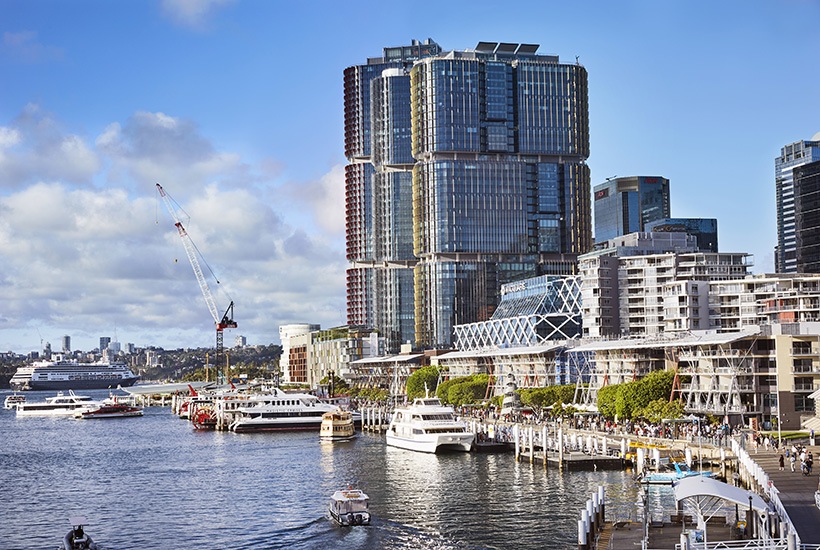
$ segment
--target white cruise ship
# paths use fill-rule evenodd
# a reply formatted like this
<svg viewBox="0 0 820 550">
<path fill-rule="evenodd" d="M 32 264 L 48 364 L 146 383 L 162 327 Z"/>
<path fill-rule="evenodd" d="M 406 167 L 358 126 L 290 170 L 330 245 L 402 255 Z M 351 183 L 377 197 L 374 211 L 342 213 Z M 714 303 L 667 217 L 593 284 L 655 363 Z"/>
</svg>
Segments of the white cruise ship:
<svg viewBox="0 0 820 550">
<path fill-rule="evenodd" d="M 140 377 L 134 374 L 125 363 L 104 361 L 89 363 L 81 363 L 76 360 L 66 358 L 60 354 L 54 354 L 52 360 L 37 361 L 19 368 L 9 382 L 12 389 L 16 391 L 25 390 L 81 390 L 115 388 L 119 386 L 126 387 L 133 385 Z"/>
<path fill-rule="evenodd" d="M 418 398 L 408 407 L 395 409 L 386 436 L 386 444 L 410 450 L 432 453 L 443 450 L 470 451 L 476 434 L 468 432 L 466 423 L 456 419 L 454 411 L 451 407 L 443 405 L 438 398 Z"/>
</svg>

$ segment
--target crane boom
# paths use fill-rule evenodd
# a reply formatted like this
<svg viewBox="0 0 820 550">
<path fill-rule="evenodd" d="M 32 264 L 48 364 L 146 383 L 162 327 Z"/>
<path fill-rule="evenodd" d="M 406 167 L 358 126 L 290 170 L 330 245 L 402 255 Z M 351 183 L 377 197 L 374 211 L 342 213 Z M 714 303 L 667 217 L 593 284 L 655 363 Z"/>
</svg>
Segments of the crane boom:
<svg viewBox="0 0 820 550">
<path fill-rule="evenodd" d="M 205 278 L 202 270 L 196 255 L 196 249 L 190 237 L 180 221 L 177 213 L 169 197 L 160 184 L 158 182 L 156 186 L 169 212 L 173 218 L 199 285 L 211 315 L 216 325 L 220 324 L 219 314 L 213 296 Z"/>
</svg>

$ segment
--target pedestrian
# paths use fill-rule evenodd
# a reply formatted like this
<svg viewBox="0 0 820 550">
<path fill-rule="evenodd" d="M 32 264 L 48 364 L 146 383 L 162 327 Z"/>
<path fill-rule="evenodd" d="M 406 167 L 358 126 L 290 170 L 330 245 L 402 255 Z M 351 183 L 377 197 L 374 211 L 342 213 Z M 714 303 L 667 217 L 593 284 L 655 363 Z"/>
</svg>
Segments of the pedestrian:
<svg viewBox="0 0 820 550">
<path fill-rule="evenodd" d="M 779 459 L 779 470 L 782 471 L 784 470 L 784 458 L 783 454 L 780 454 Z"/>
<path fill-rule="evenodd" d="M 790 462 L 791 472 L 794 473 L 795 471 L 795 466 L 796 458 L 795 454 L 792 454 L 790 457 Z"/>
</svg>

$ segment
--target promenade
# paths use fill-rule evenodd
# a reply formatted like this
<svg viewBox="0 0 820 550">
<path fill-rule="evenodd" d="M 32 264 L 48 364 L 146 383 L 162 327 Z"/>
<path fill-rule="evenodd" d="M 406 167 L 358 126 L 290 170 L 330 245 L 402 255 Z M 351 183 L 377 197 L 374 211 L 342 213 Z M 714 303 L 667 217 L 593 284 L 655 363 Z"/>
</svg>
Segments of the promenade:
<svg viewBox="0 0 820 550">
<path fill-rule="evenodd" d="M 786 460 L 784 472 L 779 470 L 779 457 L 781 452 L 768 451 L 759 449 L 757 453 L 749 452 L 752 459 L 765 471 L 773 485 L 779 492 L 779 497 L 801 539 L 804 544 L 820 544 L 820 509 L 816 508 L 814 492 L 818 490 L 820 468 L 814 466 L 811 476 L 804 476 L 799 470 L 800 464 L 798 460 L 795 473 L 791 472 L 788 460 Z M 820 446 L 807 446 L 807 450 L 812 452 L 814 457 L 820 456 Z M 785 459 L 785 450 L 783 454 Z"/>
</svg>

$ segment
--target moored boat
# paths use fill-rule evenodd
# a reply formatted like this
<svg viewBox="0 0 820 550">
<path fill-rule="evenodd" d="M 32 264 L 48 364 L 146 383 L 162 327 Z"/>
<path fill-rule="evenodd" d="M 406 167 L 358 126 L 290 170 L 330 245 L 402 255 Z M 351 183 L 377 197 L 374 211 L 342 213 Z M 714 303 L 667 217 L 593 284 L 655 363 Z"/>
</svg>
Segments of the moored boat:
<svg viewBox="0 0 820 550">
<path fill-rule="evenodd" d="M 323 413 L 319 436 L 321 441 L 331 442 L 342 441 L 348 441 L 355 436 L 355 429 L 352 412 L 339 409 L 329 412 Z"/>
<path fill-rule="evenodd" d="M 15 392 L 11 395 L 7 396 L 4 401 L 4 409 L 10 410 L 16 408 L 19 403 L 25 403 L 26 397 Z"/>
<path fill-rule="evenodd" d="M 69 390 L 68 396 L 62 392 L 58 392 L 56 396 L 47 398 L 45 402 L 32 402 L 28 401 L 18 404 L 16 410 L 18 416 L 70 416 L 80 409 L 89 410 L 87 409 L 101 406 L 104 403 L 93 400 L 90 396 L 76 395 L 73 391 Z"/>
<path fill-rule="evenodd" d="M 329 505 L 329 511 L 332 518 L 341 526 L 367 525 L 370 523 L 369 498 L 362 490 L 348 488 L 348 490 L 336 491 L 331 497 Z"/>
<path fill-rule="evenodd" d="M 410 407 L 398 408 L 394 411 L 386 436 L 386 441 L 388 445 L 416 451 L 434 453 L 443 450 L 470 451 L 476 435 L 467 430 L 466 423 L 455 418 L 455 413 L 452 407 L 443 405 L 438 398 L 416 398 Z"/>
<path fill-rule="evenodd" d="M 275 387 L 271 393 L 254 396 L 249 406 L 240 406 L 231 413 L 233 419 L 228 428 L 235 432 L 254 431 L 315 430 L 319 430 L 325 413 L 335 411 L 337 407 L 320 401 L 316 396 L 304 393 L 289 393 Z M 352 412 L 354 423 L 361 423 L 361 414 Z"/>
<path fill-rule="evenodd" d="M 661 471 L 647 473 L 639 477 L 640 482 L 646 484 L 671 484 L 685 478 L 700 476 L 710 478 L 716 475 L 714 472 L 708 471 L 699 472 L 690 469 L 685 462 L 671 461 L 662 465 Z"/>
<path fill-rule="evenodd" d="M 143 408 L 123 403 L 115 403 L 105 403 L 97 407 L 90 407 L 76 410 L 74 414 L 75 418 L 84 419 L 121 418 L 143 416 Z"/>
</svg>

